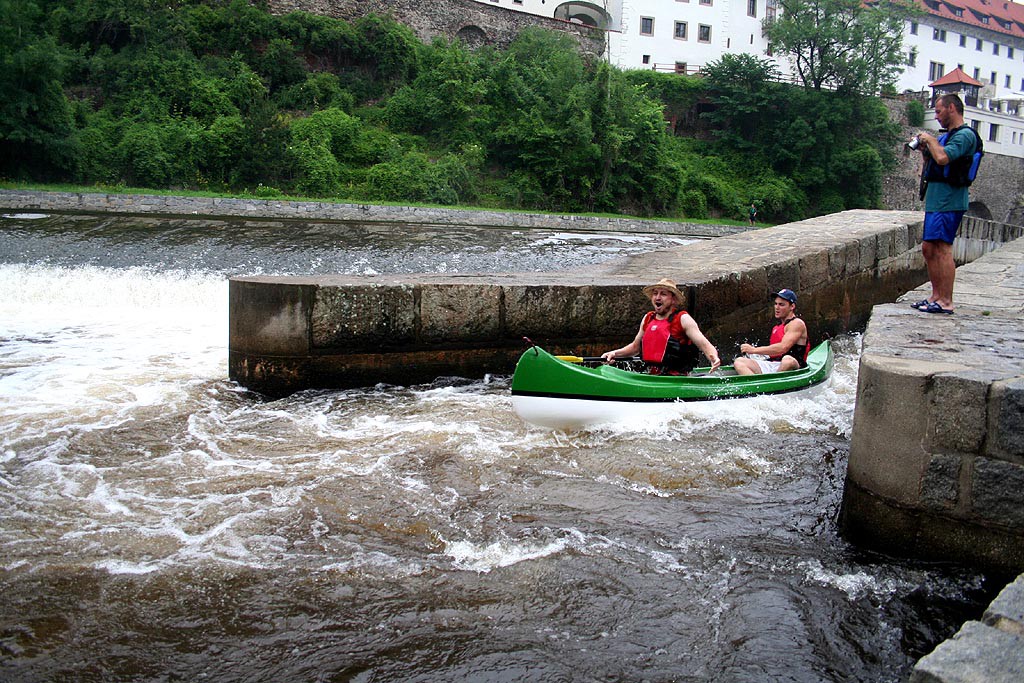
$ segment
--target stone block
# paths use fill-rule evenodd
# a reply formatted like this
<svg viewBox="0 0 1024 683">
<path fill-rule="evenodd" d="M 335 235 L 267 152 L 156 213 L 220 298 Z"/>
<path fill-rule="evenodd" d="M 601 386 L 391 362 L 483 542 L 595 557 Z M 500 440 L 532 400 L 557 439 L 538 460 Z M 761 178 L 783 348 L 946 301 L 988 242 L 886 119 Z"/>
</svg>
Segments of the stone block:
<svg viewBox="0 0 1024 683">
<path fill-rule="evenodd" d="M 860 239 L 858 243 L 859 257 L 859 269 L 863 272 L 869 272 L 874 270 L 877 265 L 878 259 L 878 241 L 875 235 L 871 235 L 867 237 Z"/>
<path fill-rule="evenodd" d="M 309 316 L 312 296 L 310 286 L 256 278 L 230 280 L 229 288 L 229 347 L 230 351 L 275 356 L 303 355 L 309 353 L 310 343 Z"/>
<path fill-rule="evenodd" d="M 876 234 L 876 255 L 879 262 L 889 259 L 896 255 L 894 244 L 894 237 L 891 231 Z"/>
<path fill-rule="evenodd" d="M 1013 527 L 1024 533 L 1024 506 L 1021 502 L 1024 489 L 1024 466 L 1013 463 L 979 457 L 975 459 L 971 480 L 971 502 L 972 512 L 977 518 L 1005 526 Z"/>
<path fill-rule="evenodd" d="M 739 307 L 738 292 L 739 274 L 734 272 L 711 278 L 693 285 L 693 304 L 691 314 L 699 320 L 705 321 L 714 320 L 729 315 Z"/>
<path fill-rule="evenodd" d="M 925 442 L 927 405 L 926 390 L 931 367 L 928 363 L 866 353 L 861 356 L 854 419 L 848 466 L 848 479 L 884 498 L 911 507 L 918 506 L 922 477 L 932 458 L 923 447 Z"/>
<path fill-rule="evenodd" d="M 1019 378 L 993 383 L 990 398 L 990 422 L 989 426 L 991 447 L 998 453 L 1020 462 L 1024 460 L 1024 379 Z"/>
<path fill-rule="evenodd" d="M 737 295 L 738 305 L 742 307 L 759 303 L 763 304 L 768 311 L 768 299 L 767 301 L 768 287 L 767 274 L 765 268 L 755 268 L 739 273 L 737 288 Z"/>
<path fill-rule="evenodd" d="M 624 345 L 634 336 L 644 313 L 649 307 L 639 286 L 627 287 L 581 287 L 553 285 L 515 285 L 505 287 L 505 335 L 510 338 L 528 337 L 540 344 L 551 338 L 622 337 Z"/>
<path fill-rule="evenodd" d="M 920 498 L 922 504 L 927 508 L 937 511 L 948 511 L 955 506 L 959 498 L 959 482 L 961 467 L 961 457 L 954 455 L 940 454 L 931 456 L 921 482 Z"/>
<path fill-rule="evenodd" d="M 784 288 L 792 289 L 800 295 L 802 291 L 802 284 L 800 278 L 799 258 L 795 257 L 779 262 L 770 264 L 766 267 L 767 289 L 768 292 L 776 292 Z"/>
<path fill-rule="evenodd" d="M 1020 683 L 1024 678 L 1024 645 L 1019 638 L 975 621 L 966 622 L 953 638 L 942 643 L 932 652 L 917 662 L 910 676 L 910 683 Z"/>
<path fill-rule="evenodd" d="M 930 392 L 931 402 L 928 421 L 930 430 L 928 450 L 933 452 L 950 451 L 980 454 L 986 433 L 987 417 L 987 399 L 990 377 L 966 370 L 955 374 L 936 374 L 933 378 Z"/>
<path fill-rule="evenodd" d="M 983 623 L 1024 639 L 1024 573 L 1005 587 L 985 611 L 983 618 Z"/>
<path fill-rule="evenodd" d="M 502 309 L 502 288 L 497 285 L 424 284 L 420 286 L 419 322 L 419 339 L 424 343 L 469 342 L 483 342 L 494 341 L 503 338 Z"/>
<path fill-rule="evenodd" d="M 799 262 L 800 274 L 800 283 L 801 289 L 805 291 L 811 289 L 824 283 L 829 279 L 829 253 L 823 250 L 812 253 L 800 258 Z"/>
<path fill-rule="evenodd" d="M 907 225 L 896 225 L 893 230 L 893 255 L 901 254 L 909 250 L 915 243 L 911 242 L 909 231 Z"/>
<path fill-rule="evenodd" d="M 410 344 L 416 342 L 416 299 L 413 285 L 388 285 L 367 284 L 363 285 L 325 285 L 317 287 L 311 316 L 313 348 L 320 349 L 367 350 Z"/>
</svg>

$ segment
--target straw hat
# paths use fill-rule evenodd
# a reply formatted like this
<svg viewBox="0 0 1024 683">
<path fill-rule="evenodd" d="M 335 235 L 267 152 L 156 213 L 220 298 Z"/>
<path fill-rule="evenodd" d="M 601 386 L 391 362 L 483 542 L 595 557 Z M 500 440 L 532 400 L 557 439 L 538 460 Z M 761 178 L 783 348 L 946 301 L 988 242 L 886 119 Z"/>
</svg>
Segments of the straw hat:
<svg viewBox="0 0 1024 683">
<path fill-rule="evenodd" d="M 655 288 L 662 288 L 670 291 L 676 299 L 677 303 L 682 304 L 684 300 L 684 296 L 677 287 L 675 282 L 672 279 L 664 278 L 657 283 L 643 288 L 644 294 L 649 297 Z"/>
</svg>

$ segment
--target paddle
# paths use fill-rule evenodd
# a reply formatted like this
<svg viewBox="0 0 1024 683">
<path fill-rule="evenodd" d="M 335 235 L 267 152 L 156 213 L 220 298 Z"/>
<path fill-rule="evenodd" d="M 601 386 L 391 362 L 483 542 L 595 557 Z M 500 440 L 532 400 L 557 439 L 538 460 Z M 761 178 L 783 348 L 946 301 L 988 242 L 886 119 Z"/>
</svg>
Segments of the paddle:
<svg viewBox="0 0 1024 683">
<path fill-rule="evenodd" d="M 602 357 L 583 357 L 567 355 L 558 355 L 554 358 L 565 362 L 576 363 L 586 363 L 590 362 L 597 363 L 602 363 L 606 360 Z M 641 359 L 638 357 L 635 356 L 631 357 L 622 357 L 613 359 L 613 362 L 630 361 L 636 361 Z"/>
</svg>

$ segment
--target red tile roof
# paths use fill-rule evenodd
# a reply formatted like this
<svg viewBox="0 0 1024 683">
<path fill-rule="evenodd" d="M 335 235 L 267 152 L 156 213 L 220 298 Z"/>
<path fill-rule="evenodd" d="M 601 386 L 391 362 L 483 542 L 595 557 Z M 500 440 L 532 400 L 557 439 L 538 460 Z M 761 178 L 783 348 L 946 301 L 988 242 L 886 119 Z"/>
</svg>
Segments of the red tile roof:
<svg viewBox="0 0 1024 683">
<path fill-rule="evenodd" d="M 961 83 L 973 86 L 983 87 L 983 83 L 967 75 L 961 68 L 956 68 L 951 71 L 929 85 L 931 87 Z"/>
<path fill-rule="evenodd" d="M 965 24 L 1003 34 L 1024 37 L 1024 6 L 1008 0 L 917 0 L 918 4 L 930 15 L 942 17 L 951 21 Z M 960 16 L 956 16 L 959 9 Z"/>
</svg>

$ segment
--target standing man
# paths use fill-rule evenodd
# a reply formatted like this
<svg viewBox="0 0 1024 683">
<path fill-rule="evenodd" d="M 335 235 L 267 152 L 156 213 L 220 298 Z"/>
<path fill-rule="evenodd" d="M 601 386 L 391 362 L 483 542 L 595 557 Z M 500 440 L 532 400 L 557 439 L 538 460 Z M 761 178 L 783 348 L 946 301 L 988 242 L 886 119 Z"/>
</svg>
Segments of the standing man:
<svg viewBox="0 0 1024 683">
<path fill-rule="evenodd" d="M 944 94 L 935 101 L 935 115 L 941 127 L 949 132 L 937 138 L 929 132 L 919 133 L 918 138 L 924 157 L 923 179 L 926 183 L 924 223 L 922 249 L 932 289 L 931 296 L 912 305 L 918 310 L 930 313 L 950 314 L 954 313 L 953 296 L 955 265 L 952 253 L 952 245 L 963 217 L 969 206 L 968 175 L 976 151 L 980 151 L 981 142 L 974 130 L 964 124 L 962 99 L 956 94 Z"/>
<path fill-rule="evenodd" d="M 753 201 L 749 208 L 748 214 L 749 216 L 749 225 L 754 226 L 756 220 L 757 214 L 757 210 L 756 205 Z"/>
<path fill-rule="evenodd" d="M 757 347 L 747 343 L 741 344 L 740 353 L 769 356 L 767 360 L 744 357 L 739 357 L 734 360 L 733 366 L 738 375 L 748 375 L 787 371 L 805 367 L 809 348 L 806 324 L 796 314 L 797 295 L 790 289 L 783 289 L 773 295 L 774 316 L 777 322 L 770 333 L 769 346 Z"/>
<path fill-rule="evenodd" d="M 674 281 L 664 277 L 658 283 L 645 287 L 642 292 L 650 298 L 653 309 L 644 316 L 637 334 L 633 341 L 621 348 L 601 354 L 607 364 L 619 357 L 627 357 L 635 355 L 639 352 L 650 374 L 679 375 L 688 373 L 697 365 L 698 349 L 710 360 L 712 371 L 720 366 L 720 359 L 716 349 L 701 332 L 695 320 L 682 308 L 683 298 Z"/>
</svg>

